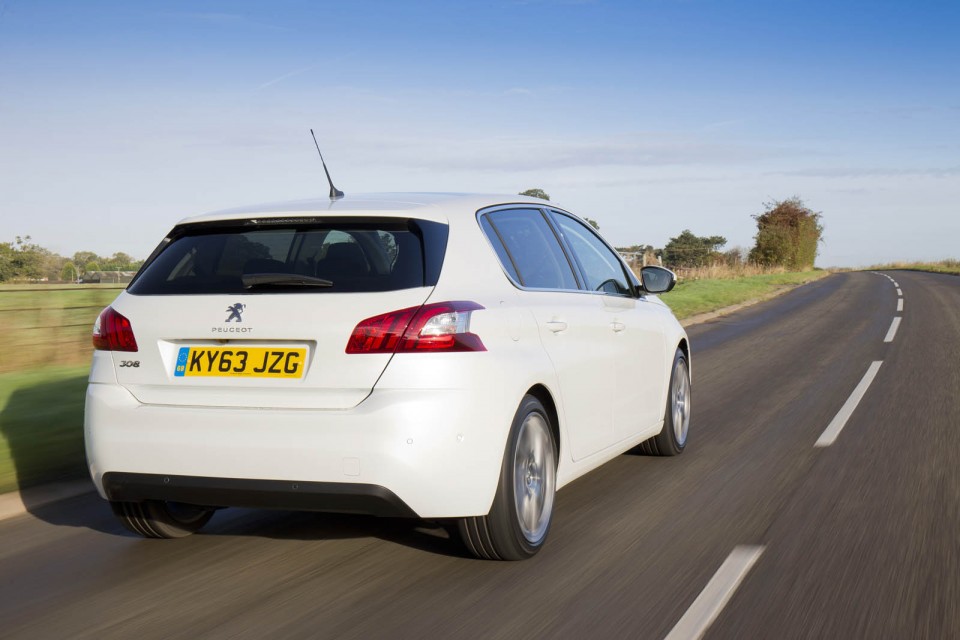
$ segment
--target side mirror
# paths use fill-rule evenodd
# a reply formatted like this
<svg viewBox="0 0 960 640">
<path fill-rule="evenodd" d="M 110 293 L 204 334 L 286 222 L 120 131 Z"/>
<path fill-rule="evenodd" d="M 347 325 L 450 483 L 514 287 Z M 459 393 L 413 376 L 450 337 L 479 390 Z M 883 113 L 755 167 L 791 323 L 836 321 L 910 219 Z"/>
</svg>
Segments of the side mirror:
<svg viewBox="0 0 960 640">
<path fill-rule="evenodd" d="M 643 288 L 648 293 L 655 294 L 666 293 L 673 289 L 677 282 L 677 277 L 675 273 L 668 269 L 657 266 L 649 266 L 641 268 L 641 280 Z"/>
</svg>

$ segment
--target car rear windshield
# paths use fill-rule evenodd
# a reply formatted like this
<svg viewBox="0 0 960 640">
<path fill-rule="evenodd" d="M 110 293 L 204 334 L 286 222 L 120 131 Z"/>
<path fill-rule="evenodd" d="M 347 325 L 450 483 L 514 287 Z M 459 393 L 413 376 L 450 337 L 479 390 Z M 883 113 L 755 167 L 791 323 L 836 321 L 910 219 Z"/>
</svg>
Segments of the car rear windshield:
<svg viewBox="0 0 960 640">
<path fill-rule="evenodd" d="M 171 295 L 298 292 L 317 293 L 370 292 L 388 291 L 436 285 L 446 246 L 447 225 L 419 220 L 390 219 L 376 220 L 367 218 L 362 220 L 264 219 L 239 222 L 184 225 L 176 228 L 158 249 L 129 286 L 127 291 L 136 295 Z"/>
</svg>

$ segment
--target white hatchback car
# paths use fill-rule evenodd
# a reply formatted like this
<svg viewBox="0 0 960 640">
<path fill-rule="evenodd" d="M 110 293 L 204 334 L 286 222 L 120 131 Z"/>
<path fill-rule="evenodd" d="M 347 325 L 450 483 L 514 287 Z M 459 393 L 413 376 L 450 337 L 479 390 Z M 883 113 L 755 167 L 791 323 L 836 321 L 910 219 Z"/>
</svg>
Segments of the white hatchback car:
<svg viewBox="0 0 960 640">
<path fill-rule="evenodd" d="M 125 291 L 100 315 L 93 332 L 95 350 L 86 401 L 85 432 L 89 468 L 97 488 L 127 528 L 148 537 L 178 537 L 199 530 L 217 508 L 232 506 L 311 510 L 455 520 L 468 549 L 483 559 L 523 559 L 539 551 L 551 525 L 555 490 L 630 448 L 657 455 L 680 454 L 686 443 L 690 417 L 690 354 L 687 336 L 668 308 L 654 294 L 670 290 L 677 279 L 665 268 L 645 267 L 639 279 L 589 224 L 549 202 L 528 197 L 433 194 L 388 194 L 237 209 L 184 220 L 163 240 Z"/>
</svg>

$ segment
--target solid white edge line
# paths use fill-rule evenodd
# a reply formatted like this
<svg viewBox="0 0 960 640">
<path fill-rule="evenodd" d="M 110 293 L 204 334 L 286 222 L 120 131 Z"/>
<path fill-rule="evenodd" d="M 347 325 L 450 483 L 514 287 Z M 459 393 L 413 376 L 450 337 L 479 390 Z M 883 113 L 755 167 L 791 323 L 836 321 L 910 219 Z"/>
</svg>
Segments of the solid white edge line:
<svg viewBox="0 0 960 640">
<path fill-rule="evenodd" d="M 899 326 L 902 318 L 899 316 L 895 316 L 893 320 L 884 340 L 885 343 L 889 343 L 893 341 L 897 332 Z"/>
<path fill-rule="evenodd" d="M 692 640 L 701 638 L 709 627 L 716 619 L 751 568 L 759 558 L 764 550 L 764 546 L 751 546 L 743 545 L 735 547 L 693 603 L 665 638 L 665 640 Z"/>
<path fill-rule="evenodd" d="M 903 308 L 904 302 L 903 298 L 899 298 L 898 301 L 897 307 L 897 311 L 899 312 L 903 311 Z"/>
<path fill-rule="evenodd" d="M 897 288 L 897 294 L 902 297 L 902 290 L 899 288 Z"/>
<path fill-rule="evenodd" d="M 845 403 L 815 443 L 815 447 L 824 447 L 832 445 L 862 399 L 882 364 L 882 361 L 873 361 L 859 383 Z"/>
</svg>

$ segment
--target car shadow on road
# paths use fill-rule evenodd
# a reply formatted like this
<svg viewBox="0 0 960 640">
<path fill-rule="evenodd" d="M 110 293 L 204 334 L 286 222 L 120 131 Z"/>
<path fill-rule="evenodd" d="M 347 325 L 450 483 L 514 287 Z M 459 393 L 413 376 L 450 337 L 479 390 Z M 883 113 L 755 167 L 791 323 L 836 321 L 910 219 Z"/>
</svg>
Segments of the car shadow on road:
<svg viewBox="0 0 960 640">
<path fill-rule="evenodd" d="M 39 371 L 23 375 L 21 384 L 10 393 L 0 412 L 0 430 L 7 444 L 9 460 L 0 460 L 0 474 L 7 485 L 12 480 L 28 513 L 41 520 L 55 525 L 85 527 L 100 531 L 108 530 L 102 511 L 83 508 L 83 498 L 68 498 L 86 490 L 94 491 L 87 472 L 83 438 L 83 413 L 87 376 L 83 374 L 72 375 L 59 372 Z"/>
<path fill-rule="evenodd" d="M 200 533 L 205 536 L 257 537 L 270 539 L 310 541 L 365 538 L 377 539 L 434 554 L 466 558 L 471 557 L 459 538 L 455 524 L 411 518 L 396 518 L 349 514 L 310 512 L 295 512 L 245 509 L 224 509 Z"/>
</svg>

